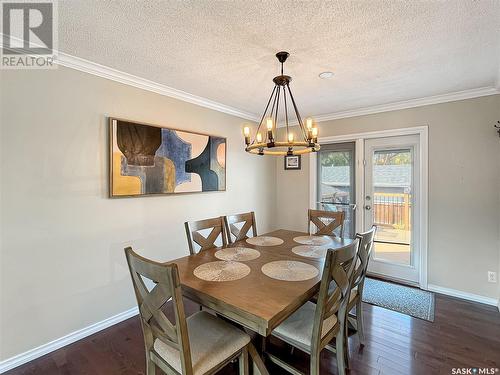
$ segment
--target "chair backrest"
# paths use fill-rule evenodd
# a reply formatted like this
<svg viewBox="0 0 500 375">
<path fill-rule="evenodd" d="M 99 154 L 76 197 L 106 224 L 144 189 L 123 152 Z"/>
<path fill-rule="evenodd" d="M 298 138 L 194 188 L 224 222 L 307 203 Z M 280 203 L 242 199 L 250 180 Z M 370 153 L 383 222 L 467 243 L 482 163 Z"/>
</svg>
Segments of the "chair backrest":
<svg viewBox="0 0 500 375">
<path fill-rule="evenodd" d="M 185 227 L 190 253 L 194 254 L 201 251 L 217 247 L 216 242 L 220 235 L 223 246 L 227 245 L 225 230 L 222 216 L 217 218 L 214 218 L 190 222 L 185 222 Z M 204 236 L 199 232 L 203 230 L 210 230 L 208 236 Z M 200 249 L 198 250 L 195 249 L 195 244 L 199 245 Z"/>
<path fill-rule="evenodd" d="M 321 350 L 325 345 L 329 343 L 333 336 L 332 328 L 336 325 L 330 324 L 336 319 L 340 328 L 340 334 L 344 333 L 347 311 L 347 305 L 349 301 L 350 293 L 353 280 L 353 275 L 359 241 L 357 238 L 350 244 L 338 249 L 329 249 L 326 256 L 316 308 L 311 345 L 313 350 Z M 333 281 L 334 285 L 330 286 Z"/>
<path fill-rule="evenodd" d="M 322 235 L 337 236 L 334 232 L 339 227 L 339 236 L 343 237 L 344 226 L 345 212 L 341 211 L 327 211 L 308 209 L 308 230 L 311 235 L 311 222 L 316 227 L 316 231 L 314 234 Z"/>
<path fill-rule="evenodd" d="M 365 232 L 356 234 L 356 238 L 360 241 L 356 264 L 354 272 L 354 276 L 352 288 L 359 287 L 362 289 L 366 275 L 370 257 L 372 252 L 376 230 L 376 226 L 372 226 L 370 230 Z"/>
<path fill-rule="evenodd" d="M 248 234 L 251 228 L 253 237 L 257 236 L 257 230 L 256 225 L 255 216 L 254 212 L 245 213 L 225 216 L 224 218 L 225 228 L 227 236 L 227 239 L 230 244 L 237 241 L 243 240 L 248 238 Z M 241 229 L 235 224 L 242 224 Z"/>
<path fill-rule="evenodd" d="M 133 251 L 131 247 L 126 247 L 125 252 L 139 309 L 145 344 L 146 354 L 149 357 L 157 338 L 167 345 L 179 351 L 183 374 L 191 375 L 193 374 L 189 340 L 185 315 L 177 267 L 175 264 L 164 265 L 142 257 Z M 171 297 L 174 308 L 175 326 L 163 313 L 162 308 Z M 149 291 L 144 279 L 149 280 L 156 285 Z"/>
</svg>

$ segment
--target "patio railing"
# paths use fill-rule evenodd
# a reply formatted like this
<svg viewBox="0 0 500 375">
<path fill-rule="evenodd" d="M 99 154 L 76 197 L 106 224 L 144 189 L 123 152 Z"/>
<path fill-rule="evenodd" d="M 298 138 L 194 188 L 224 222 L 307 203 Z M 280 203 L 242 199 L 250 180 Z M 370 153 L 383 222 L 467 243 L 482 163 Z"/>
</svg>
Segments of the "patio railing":
<svg viewBox="0 0 500 375">
<path fill-rule="evenodd" d="M 396 229 L 409 230 L 411 225 L 410 221 L 411 215 L 411 195 L 402 193 L 382 193 L 378 192 L 374 194 L 373 204 L 374 216 L 374 221 L 376 225 L 391 226 Z"/>
</svg>

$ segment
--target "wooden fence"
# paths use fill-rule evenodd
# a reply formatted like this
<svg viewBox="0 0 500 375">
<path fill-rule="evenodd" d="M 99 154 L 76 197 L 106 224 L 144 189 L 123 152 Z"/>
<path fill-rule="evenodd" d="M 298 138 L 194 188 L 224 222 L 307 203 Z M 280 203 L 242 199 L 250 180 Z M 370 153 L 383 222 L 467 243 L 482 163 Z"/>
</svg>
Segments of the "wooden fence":
<svg viewBox="0 0 500 375">
<path fill-rule="evenodd" d="M 376 225 L 388 226 L 404 230 L 410 230 L 411 226 L 410 219 L 411 221 L 411 195 L 403 193 L 375 193 L 373 201 L 374 221 Z"/>
</svg>

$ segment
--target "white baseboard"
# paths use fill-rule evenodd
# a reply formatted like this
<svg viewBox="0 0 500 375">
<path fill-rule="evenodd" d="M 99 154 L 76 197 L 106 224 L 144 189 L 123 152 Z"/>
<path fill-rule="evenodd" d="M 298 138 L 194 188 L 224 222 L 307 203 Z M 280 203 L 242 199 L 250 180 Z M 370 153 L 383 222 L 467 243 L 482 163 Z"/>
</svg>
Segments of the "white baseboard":
<svg viewBox="0 0 500 375">
<path fill-rule="evenodd" d="M 0 374 L 33 360 L 72 343 L 125 320 L 138 314 L 138 308 L 134 307 L 126 311 L 68 334 L 62 337 L 20 354 L 2 361 L 0 361 Z"/>
<path fill-rule="evenodd" d="M 500 309 L 499 305 L 500 301 L 494 298 L 487 297 L 475 294 L 452 289 L 439 286 L 438 285 L 428 284 L 428 290 L 434 292 L 471 301 L 485 304 L 495 306 Z"/>
</svg>

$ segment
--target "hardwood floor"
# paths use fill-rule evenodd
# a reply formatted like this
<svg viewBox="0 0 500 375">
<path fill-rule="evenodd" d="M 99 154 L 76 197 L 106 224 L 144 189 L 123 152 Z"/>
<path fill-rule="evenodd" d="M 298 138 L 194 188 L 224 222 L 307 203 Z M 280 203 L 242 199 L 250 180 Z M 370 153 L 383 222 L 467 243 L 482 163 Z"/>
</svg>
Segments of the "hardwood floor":
<svg viewBox="0 0 500 375">
<path fill-rule="evenodd" d="M 500 368 L 500 314 L 495 307 L 472 303 L 436 294 L 436 310 L 434 323 L 421 320 L 378 307 L 365 304 L 364 308 L 367 342 L 365 347 L 359 351 L 357 336 L 350 337 L 351 374 L 452 374 L 452 368 L 483 368 L 494 369 L 484 374 L 495 374 L 495 368 Z M 24 375 L 33 374 L 42 375 L 73 374 L 81 375 L 144 374 L 145 364 L 142 334 L 138 318 L 134 317 L 130 319 L 31 362 L 5 373 L 7 375 Z M 270 350 L 291 362 L 298 368 L 308 372 L 308 356 L 296 350 L 291 357 L 289 347 L 273 338 L 270 344 Z M 321 374 L 337 374 L 335 357 L 325 350 L 322 354 Z M 219 373 L 224 375 L 237 374 L 237 365 L 230 365 Z M 268 367 L 272 375 L 286 374 L 286 372 L 268 363 Z M 197 306 L 186 300 L 186 312 L 191 313 L 197 310 Z"/>
</svg>

